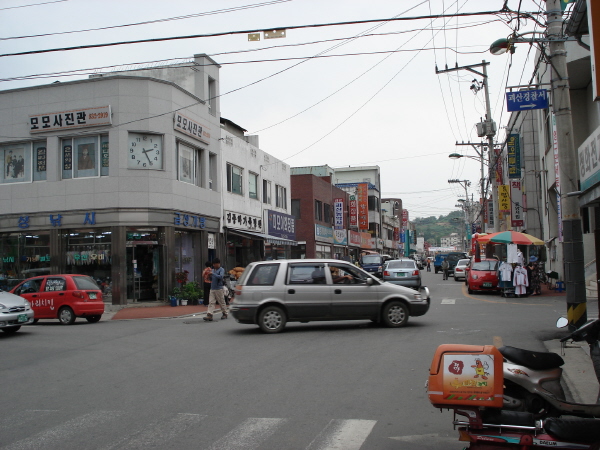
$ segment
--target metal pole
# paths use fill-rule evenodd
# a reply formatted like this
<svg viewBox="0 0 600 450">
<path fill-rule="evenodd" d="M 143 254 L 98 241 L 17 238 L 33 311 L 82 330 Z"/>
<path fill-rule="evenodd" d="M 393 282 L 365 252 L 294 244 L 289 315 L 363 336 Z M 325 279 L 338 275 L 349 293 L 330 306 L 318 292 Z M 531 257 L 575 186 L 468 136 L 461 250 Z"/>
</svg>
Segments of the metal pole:
<svg viewBox="0 0 600 450">
<path fill-rule="evenodd" d="M 492 167 L 491 161 L 494 149 L 494 139 L 495 131 L 493 128 L 493 123 L 491 115 L 491 111 L 488 81 L 486 63 L 484 59 L 482 62 L 482 71 L 484 75 L 483 80 L 485 98 L 486 108 L 486 122 L 488 122 L 491 132 L 487 137 L 488 141 L 488 158 L 490 162 L 489 167 Z M 492 183 L 492 195 L 495 200 L 496 197 L 496 188 L 497 190 L 495 174 L 489 173 L 490 180 Z M 483 182 L 483 173 L 484 169 L 483 164 L 483 148 L 482 148 L 481 171 L 482 175 L 481 202 L 485 202 Z"/>
<path fill-rule="evenodd" d="M 580 326 L 587 321 L 587 311 L 584 266 L 584 254 L 582 228 L 578 197 L 566 197 L 564 194 L 578 190 L 578 176 L 577 155 L 575 151 L 573 137 L 573 128 L 570 97 L 570 90 L 564 41 L 554 40 L 562 37 L 563 15 L 559 0 L 546 0 L 549 47 L 551 66 L 551 78 L 553 99 L 552 104 L 556 125 L 553 138 L 557 140 L 560 178 L 560 185 L 556 187 L 560 196 L 561 216 L 563 232 L 563 259 L 568 319 L 571 330 Z"/>
</svg>

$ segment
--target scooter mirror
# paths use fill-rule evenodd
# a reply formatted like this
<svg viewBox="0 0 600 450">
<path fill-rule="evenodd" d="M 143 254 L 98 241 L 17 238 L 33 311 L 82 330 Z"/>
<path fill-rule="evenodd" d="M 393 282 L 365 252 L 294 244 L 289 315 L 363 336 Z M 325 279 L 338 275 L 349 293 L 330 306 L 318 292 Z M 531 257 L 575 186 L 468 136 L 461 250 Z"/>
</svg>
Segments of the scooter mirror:
<svg viewBox="0 0 600 450">
<path fill-rule="evenodd" d="M 556 327 L 559 328 L 563 328 L 567 326 L 569 322 L 568 323 L 568 319 L 564 317 L 560 317 L 557 321 L 556 323 Z"/>
</svg>

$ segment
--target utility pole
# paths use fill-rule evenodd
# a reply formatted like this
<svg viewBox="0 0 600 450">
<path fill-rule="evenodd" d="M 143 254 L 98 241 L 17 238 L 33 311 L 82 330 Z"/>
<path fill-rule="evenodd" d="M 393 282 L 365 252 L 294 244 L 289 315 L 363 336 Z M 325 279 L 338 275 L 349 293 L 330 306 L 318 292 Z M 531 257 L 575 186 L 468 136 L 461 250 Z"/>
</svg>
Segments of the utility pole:
<svg viewBox="0 0 600 450">
<path fill-rule="evenodd" d="M 560 0 L 546 0 L 547 26 L 547 35 L 550 53 L 549 58 L 551 66 L 552 102 L 553 111 L 556 122 L 553 139 L 557 140 L 560 178 L 560 184 L 557 189 L 561 198 L 561 216 L 563 232 L 563 254 L 569 327 L 573 329 L 580 326 L 587 321 L 587 311 L 584 266 L 584 255 L 582 225 L 578 198 L 565 195 L 571 192 L 578 191 L 578 176 L 577 155 L 574 148 L 572 115 L 571 111 L 570 92 L 564 38 L 562 32 L 562 18 L 563 14 L 560 4 Z"/>
<path fill-rule="evenodd" d="M 447 65 L 445 70 L 438 70 L 436 65 L 436 74 L 462 70 L 466 70 L 483 77 L 483 85 L 486 109 L 486 118 L 485 116 L 483 135 L 487 136 L 488 146 L 488 158 L 490 170 L 495 166 L 492 159 L 494 151 L 494 138 L 496 131 L 494 122 L 491 117 L 491 111 L 489 91 L 489 84 L 487 72 L 487 67 L 490 63 L 483 60 L 480 64 L 476 64 L 458 67 L 458 65 L 449 69 Z M 492 196 L 495 200 L 497 198 L 496 189 L 497 189 L 495 176 L 490 171 L 489 176 L 492 183 Z M 482 188 L 481 207 L 483 207 L 485 203 L 483 181 L 482 182 Z M 481 88 L 474 85 L 471 86 L 475 93 Z M 482 67 L 481 72 L 474 69 L 477 67 Z"/>
<path fill-rule="evenodd" d="M 482 204 L 480 211 L 484 211 L 486 199 L 485 200 L 484 171 L 484 144 L 479 143 L 463 142 L 460 143 L 456 142 L 455 146 L 461 146 L 468 145 L 472 146 L 476 153 L 477 153 L 480 164 L 481 179 L 480 180 L 481 185 L 480 188 L 480 196 Z M 476 146 L 481 146 L 481 152 Z M 484 217 L 482 217 L 482 223 L 484 223 Z"/>
</svg>

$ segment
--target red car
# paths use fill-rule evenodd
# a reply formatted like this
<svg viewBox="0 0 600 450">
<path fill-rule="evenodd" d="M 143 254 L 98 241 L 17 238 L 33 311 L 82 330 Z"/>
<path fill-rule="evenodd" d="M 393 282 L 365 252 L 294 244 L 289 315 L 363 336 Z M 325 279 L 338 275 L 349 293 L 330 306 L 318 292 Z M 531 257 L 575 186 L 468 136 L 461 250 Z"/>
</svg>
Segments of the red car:
<svg viewBox="0 0 600 450">
<path fill-rule="evenodd" d="M 475 291 L 497 291 L 499 281 L 497 273 L 498 265 L 498 259 L 483 259 L 479 262 L 472 262 L 468 270 L 468 273 L 466 281 L 469 294 L 471 294 Z"/>
<path fill-rule="evenodd" d="M 30 278 L 24 281 L 11 290 L 11 293 L 21 296 L 29 301 L 35 314 L 35 323 L 39 319 L 58 319 L 62 324 L 67 325 L 73 324 L 77 317 L 85 317 L 89 323 L 99 322 L 104 311 L 104 304 L 101 290 L 92 278 L 86 275 L 62 274 L 60 275 L 47 275 Z"/>
</svg>

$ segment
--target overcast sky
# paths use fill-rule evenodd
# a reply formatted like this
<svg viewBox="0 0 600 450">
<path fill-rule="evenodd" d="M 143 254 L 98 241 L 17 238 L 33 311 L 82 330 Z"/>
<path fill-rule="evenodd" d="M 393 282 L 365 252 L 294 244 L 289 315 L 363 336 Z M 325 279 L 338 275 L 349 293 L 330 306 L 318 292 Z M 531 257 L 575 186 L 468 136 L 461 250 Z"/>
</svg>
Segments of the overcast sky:
<svg viewBox="0 0 600 450">
<path fill-rule="evenodd" d="M 258 132 L 262 149 L 294 166 L 318 165 L 341 166 L 378 164 L 381 168 L 383 197 L 401 197 L 412 218 L 449 213 L 465 191 L 458 185 L 448 185 L 448 179 L 471 179 L 471 191 L 478 199 L 480 171 L 479 161 L 464 158 L 456 162 L 447 157 L 452 152 L 475 155 L 472 147 L 455 147 L 455 141 L 480 142 L 474 126 L 485 113 L 483 90 L 474 95 L 470 89 L 473 79 L 483 80 L 467 70 L 437 75 L 434 69 L 487 62 L 493 119 L 501 126 L 508 122 L 504 98 L 505 87 L 529 83 L 536 52 L 522 43 L 513 56 L 493 56 L 487 51 L 492 41 L 508 35 L 518 24 L 506 16 L 482 15 L 468 17 L 368 23 L 288 30 L 285 38 L 249 42 L 246 34 L 181 40 L 0 58 L 1 79 L 30 75 L 52 73 L 177 58 L 189 58 L 198 53 L 210 54 L 220 65 L 221 94 L 261 80 L 265 80 L 221 97 L 221 114 L 253 133 Z M 439 14 L 471 13 L 500 10 L 505 0 L 342 0 L 101 0 L 1 0 L 0 9 L 0 53 L 5 53 L 129 40 L 306 25 Z M 197 17 L 104 30 L 8 40 L 4 38 L 107 27 L 190 15 Z M 82 74 L 75 76 L 9 81 L 1 81 L 0 90 L 84 78 Z M 508 0 L 509 9 L 536 12 L 546 3 L 538 0 Z M 539 30 L 531 19 L 520 23 L 520 32 Z M 340 56 L 303 60 L 320 54 Z M 374 35 L 347 41 L 366 32 Z M 497 139 L 503 140 L 505 134 L 501 128 Z"/>
</svg>

